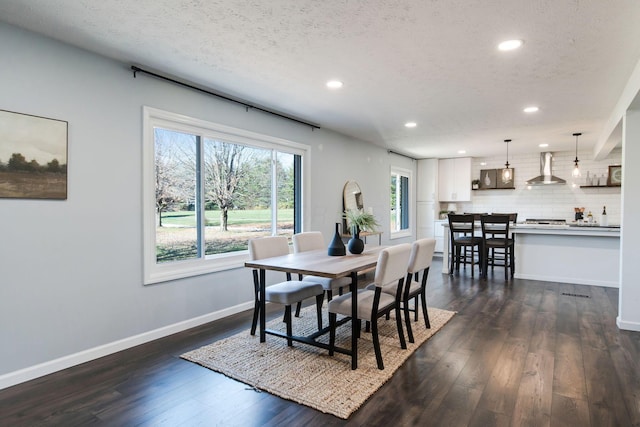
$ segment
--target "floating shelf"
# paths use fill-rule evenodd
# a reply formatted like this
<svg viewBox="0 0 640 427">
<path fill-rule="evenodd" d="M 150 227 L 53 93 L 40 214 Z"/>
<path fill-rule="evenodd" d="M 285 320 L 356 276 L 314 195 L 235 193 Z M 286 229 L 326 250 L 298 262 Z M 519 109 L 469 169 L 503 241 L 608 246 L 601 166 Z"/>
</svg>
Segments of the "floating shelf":
<svg viewBox="0 0 640 427">
<path fill-rule="evenodd" d="M 472 189 L 472 191 L 482 191 L 501 190 L 515 190 L 515 187 L 507 187 L 503 188 L 486 188 Z"/>
<path fill-rule="evenodd" d="M 596 186 L 592 185 L 581 185 L 580 188 L 619 188 L 622 186 L 618 185 L 600 185 Z"/>
</svg>

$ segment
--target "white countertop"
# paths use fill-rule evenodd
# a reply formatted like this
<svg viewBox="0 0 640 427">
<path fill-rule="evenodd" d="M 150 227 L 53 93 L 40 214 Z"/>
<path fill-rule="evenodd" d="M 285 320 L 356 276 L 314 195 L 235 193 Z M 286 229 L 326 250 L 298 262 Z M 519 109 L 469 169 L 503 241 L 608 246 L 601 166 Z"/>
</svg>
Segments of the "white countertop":
<svg viewBox="0 0 640 427">
<path fill-rule="evenodd" d="M 543 224 L 516 224 L 509 229 L 514 233 L 521 234 L 542 234 L 563 235 L 586 236 L 620 237 L 620 227 L 584 226 L 572 226 L 568 224 L 563 226 Z"/>
<path fill-rule="evenodd" d="M 563 225 L 537 224 L 529 224 L 519 223 L 510 227 L 511 232 L 521 234 L 538 234 L 561 235 L 588 236 L 620 237 L 620 226 L 610 226 L 604 227 L 595 225 L 589 226 L 580 226 L 567 224 Z M 475 222 L 475 228 L 480 229 L 481 227 L 479 222 Z M 449 225 L 447 221 L 441 225 L 448 229 Z"/>
</svg>

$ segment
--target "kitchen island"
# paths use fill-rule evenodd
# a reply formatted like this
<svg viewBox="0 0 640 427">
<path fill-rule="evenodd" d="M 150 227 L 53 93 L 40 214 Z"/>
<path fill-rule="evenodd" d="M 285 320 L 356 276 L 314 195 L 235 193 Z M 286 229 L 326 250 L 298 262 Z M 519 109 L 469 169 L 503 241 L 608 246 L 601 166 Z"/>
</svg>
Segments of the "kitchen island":
<svg viewBox="0 0 640 427">
<path fill-rule="evenodd" d="M 616 227 L 583 226 L 551 227 L 541 225 L 536 227 L 517 225 L 512 229 L 515 236 L 516 278 L 597 286 L 618 287 L 620 274 L 620 229 Z"/>
<path fill-rule="evenodd" d="M 515 237 L 515 278 L 588 285 L 619 287 L 620 249 L 620 227 L 578 226 L 561 226 L 518 224 L 511 228 Z M 449 261 L 450 241 L 448 224 L 444 224 L 443 273 L 449 274 Z M 477 236 L 481 235 L 480 225 L 476 224 Z M 500 273 L 502 276 L 502 267 L 499 267 Z"/>
</svg>

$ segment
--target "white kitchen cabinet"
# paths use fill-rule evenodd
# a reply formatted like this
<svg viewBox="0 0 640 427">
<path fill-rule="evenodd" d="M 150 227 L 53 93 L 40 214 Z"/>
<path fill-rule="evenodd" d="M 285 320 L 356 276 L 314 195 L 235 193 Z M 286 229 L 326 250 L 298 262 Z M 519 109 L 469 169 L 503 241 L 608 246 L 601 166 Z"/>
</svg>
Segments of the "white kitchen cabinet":
<svg viewBox="0 0 640 427">
<path fill-rule="evenodd" d="M 438 159 L 422 159 L 417 161 L 417 202 L 433 202 L 437 201 L 438 163 Z"/>
<path fill-rule="evenodd" d="M 465 202 L 471 200 L 471 158 L 455 158 L 451 159 L 440 159 L 438 163 L 438 200 L 442 202 Z"/>
<path fill-rule="evenodd" d="M 435 220 L 434 223 L 434 229 L 433 234 L 436 241 L 435 252 L 443 252 L 443 248 L 445 235 L 444 230 L 443 224 L 447 223 L 447 220 Z"/>
<path fill-rule="evenodd" d="M 417 237 L 418 239 L 434 237 L 434 229 L 433 224 L 436 217 L 437 202 L 427 202 L 417 201 Z"/>
</svg>

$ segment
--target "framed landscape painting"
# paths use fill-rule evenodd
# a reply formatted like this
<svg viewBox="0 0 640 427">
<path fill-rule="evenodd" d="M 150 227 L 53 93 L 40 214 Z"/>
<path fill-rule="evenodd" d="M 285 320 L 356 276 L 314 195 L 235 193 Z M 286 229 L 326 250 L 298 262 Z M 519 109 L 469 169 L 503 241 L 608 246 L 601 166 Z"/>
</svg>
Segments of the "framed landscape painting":
<svg viewBox="0 0 640 427">
<path fill-rule="evenodd" d="M 68 123 L 64 121 L 8 111 L 0 110 L 0 198 L 48 199 L 67 200 L 67 179 Z"/>
</svg>

